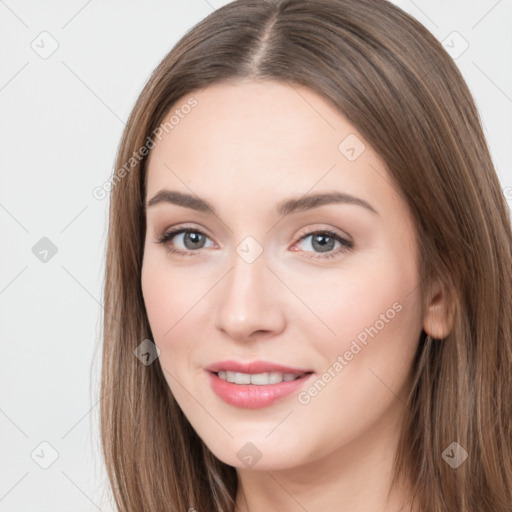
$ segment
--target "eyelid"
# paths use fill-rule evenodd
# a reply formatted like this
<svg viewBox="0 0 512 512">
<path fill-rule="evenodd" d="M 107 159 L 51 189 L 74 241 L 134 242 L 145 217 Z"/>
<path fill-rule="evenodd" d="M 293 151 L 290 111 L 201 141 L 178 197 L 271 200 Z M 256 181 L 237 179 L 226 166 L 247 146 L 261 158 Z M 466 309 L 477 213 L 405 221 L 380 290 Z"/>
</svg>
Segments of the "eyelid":
<svg viewBox="0 0 512 512">
<path fill-rule="evenodd" d="M 349 234 L 342 232 L 333 226 L 315 228 L 310 226 L 301 230 L 294 238 L 297 238 L 292 247 L 296 245 L 306 238 L 321 233 L 325 233 L 335 235 L 330 237 L 338 241 L 342 245 L 337 250 L 321 253 L 310 251 L 300 251 L 312 256 L 305 256 L 310 259 L 323 260 L 340 256 L 349 251 L 354 249 L 355 244 L 353 239 Z M 185 232 L 191 232 L 200 233 L 215 243 L 208 233 L 201 228 L 187 224 L 179 225 L 164 230 L 157 238 L 156 243 L 167 245 L 175 237 Z M 193 256 L 200 255 L 202 247 L 196 250 L 181 250 L 168 247 L 169 252 L 182 256 Z"/>
<path fill-rule="evenodd" d="M 157 236 L 155 243 L 166 245 L 170 244 L 170 241 L 177 236 L 185 232 L 192 232 L 199 233 L 203 235 L 209 239 L 214 243 L 212 237 L 202 228 L 186 224 L 180 226 L 180 224 L 171 228 L 164 229 L 161 234 Z M 200 251 L 198 250 L 194 251 L 190 250 L 186 251 L 173 249 L 175 248 L 168 247 L 169 252 L 175 253 L 186 256 L 191 255 L 197 255 Z"/>
<path fill-rule="evenodd" d="M 301 239 L 305 236 L 313 234 L 319 232 L 331 232 L 344 239 L 348 242 L 353 244 L 354 242 L 353 238 L 347 233 L 327 224 L 317 224 L 323 227 L 315 227 L 315 225 L 304 228 L 300 230 L 296 236 Z"/>
<path fill-rule="evenodd" d="M 355 250 L 355 244 L 352 237 L 350 235 L 340 234 L 336 228 L 329 227 L 328 229 L 322 228 L 308 228 L 299 235 L 297 235 L 298 239 L 293 245 L 293 247 L 311 236 L 323 233 L 327 233 L 329 237 L 337 241 L 341 245 L 335 250 L 329 251 L 324 253 L 320 253 L 312 251 L 303 251 L 306 258 L 320 262 L 332 259 L 336 259 L 340 258 L 349 252 Z"/>
</svg>

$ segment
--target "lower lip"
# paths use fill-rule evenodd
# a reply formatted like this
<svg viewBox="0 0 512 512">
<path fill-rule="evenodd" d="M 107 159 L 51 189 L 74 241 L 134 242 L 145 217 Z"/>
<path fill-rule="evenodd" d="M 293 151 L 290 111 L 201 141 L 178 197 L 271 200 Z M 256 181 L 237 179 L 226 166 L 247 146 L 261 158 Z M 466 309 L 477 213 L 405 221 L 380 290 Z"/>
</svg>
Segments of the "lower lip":
<svg viewBox="0 0 512 512">
<path fill-rule="evenodd" d="M 250 409 L 256 409 L 266 407 L 271 405 L 281 398 L 289 395 L 296 391 L 313 375 L 309 373 L 295 380 L 276 384 L 264 385 L 238 384 L 228 382 L 222 379 L 212 372 L 208 372 L 212 389 L 219 397 L 229 404 L 238 407 Z"/>
</svg>

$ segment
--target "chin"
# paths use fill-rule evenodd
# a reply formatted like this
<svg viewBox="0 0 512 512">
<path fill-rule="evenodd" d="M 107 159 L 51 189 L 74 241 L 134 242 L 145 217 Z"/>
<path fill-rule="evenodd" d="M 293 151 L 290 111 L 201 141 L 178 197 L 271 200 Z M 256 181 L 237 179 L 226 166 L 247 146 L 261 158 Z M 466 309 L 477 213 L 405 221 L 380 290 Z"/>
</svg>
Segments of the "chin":
<svg viewBox="0 0 512 512">
<path fill-rule="evenodd" d="M 283 438 L 277 437 L 271 441 L 270 440 L 260 439 L 265 436 L 257 435 L 259 436 L 250 436 L 236 437 L 224 443 L 219 443 L 217 438 L 213 444 L 208 443 L 203 440 L 211 452 L 222 462 L 238 469 L 268 470 L 272 471 L 289 469 L 305 463 L 304 457 L 308 454 L 301 454 L 297 452 L 297 445 L 299 444 L 296 437 L 288 437 L 292 442 L 287 445 Z"/>
</svg>

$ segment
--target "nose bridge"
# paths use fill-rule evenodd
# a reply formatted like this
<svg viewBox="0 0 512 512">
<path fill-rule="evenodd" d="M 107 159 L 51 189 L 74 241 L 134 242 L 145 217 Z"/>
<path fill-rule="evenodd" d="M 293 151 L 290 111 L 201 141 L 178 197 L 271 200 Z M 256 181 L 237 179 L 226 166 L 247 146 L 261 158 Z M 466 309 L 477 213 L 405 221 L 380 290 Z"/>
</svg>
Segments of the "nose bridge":
<svg viewBox="0 0 512 512">
<path fill-rule="evenodd" d="M 267 258 L 262 246 L 252 237 L 246 237 L 236 248 L 232 258 L 232 267 L 221 288 L 219 304 L 217 312 L 217 327 L 223 330 L 234 338 L 243 339 L 248 337 L 255 331 L 272 331 L 279 330 L 282 326 L 282 311 L 277 307 L 273 281 L 274 277 L 267 267 Z"/>
<path fill-rule="evenodd" d="M 265 283 L 268 279 L 267 273 L 270 273 L 266 267 L 268 262 L 267 254 L 264 250 L 263 245 L 263 240 L 257 240 L 262 238 L 261 234 L 257 239 L 253 235 L 248 235 L 246 230 L 242 228 L 241 232 L 245 231 L 245 236 L 234 248 L 234 252 L 231 259 L 232 269 L 228 281 L 228 287 L 227 294 L 232 296 L 233 299 L 243 299 L 244 301 L 259 293 L 259 299 L 263 301 L 265 292 L 264 287 Z"/>
<path fill-rule="evenodd" d="M 240 318 L 248 316 L 255 308 L 259 308 L 266 300 L 265 294 L 269 292 L 265 289 L 268 282 L 268 276 L 264 274 L 269 272 L 266 266 L 266 259 L 261 251 L 261 254 L 257 255 L 255 246 L 250 243 L 242 242 L 236 249 L 232 259 L 232 269 L 226 283 L 224 293 L 224 302 L 229 310 L 236 312 Z"/>
</svg>

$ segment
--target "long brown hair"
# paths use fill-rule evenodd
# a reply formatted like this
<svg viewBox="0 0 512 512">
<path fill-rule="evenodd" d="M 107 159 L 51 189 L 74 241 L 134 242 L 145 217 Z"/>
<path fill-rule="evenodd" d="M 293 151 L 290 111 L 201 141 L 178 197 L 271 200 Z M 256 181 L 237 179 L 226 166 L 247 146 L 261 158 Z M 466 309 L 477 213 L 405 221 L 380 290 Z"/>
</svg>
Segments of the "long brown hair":
<svg viewBox="0 0 512 512">
<path fill-rule="evenodd" d="M 109 479 L 118 509 L 123 512 L 177 510 L 233 512 L 237 486 L 236 470 L 216 459 L 197 435 L 172 396 L 159 363 L 144 366 L 134 355 L 134 349 L 151 336 L 140 284 L 146 224 L 144 210 L 147 147 L 172 106 L 189 101 L 195 91 L 216 83 L 254 78 L 310 87 L 331 103 L 362 133 L 382 158 L 413 214 L 420 247 L 422 297 L 427 295 L 435 278 L 441 280 L 450 292 L 455 313 L 453 327 L 447 338 L 431 343 L 422 332 L 414 365 L 408 412 L 396 458 L 395 480 L 408 475 L 422 512 L 510 512 L 512 505 L 512 244 L 510 213 L 489 153 L 473 98 L 454 62 L 431 33 L 417 21 L 386 0 L 237 0 L 213 12 L 189 31 L 156 68 L 136 102 L 123 135 L 112 180 L 104 296 L 105 304 L 101 396 L 101 441 Z M 455 441 L 468 452 L 468 459 L 455 470 L 441 457 L 444 450 Z"/>
</svg>

